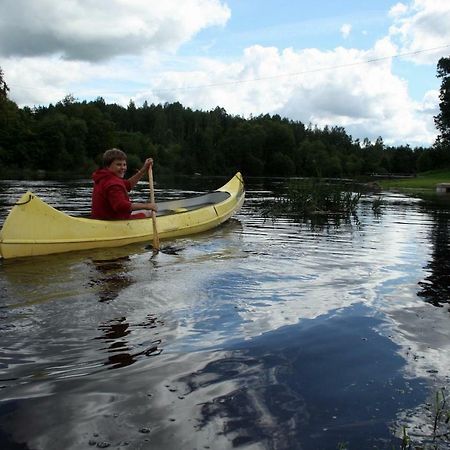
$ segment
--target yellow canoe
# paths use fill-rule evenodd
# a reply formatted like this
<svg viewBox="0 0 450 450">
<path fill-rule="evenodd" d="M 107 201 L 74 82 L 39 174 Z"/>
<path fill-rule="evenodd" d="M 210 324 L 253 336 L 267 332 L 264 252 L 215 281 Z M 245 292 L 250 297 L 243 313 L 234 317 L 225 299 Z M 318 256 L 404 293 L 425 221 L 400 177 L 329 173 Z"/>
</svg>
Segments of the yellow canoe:
<svg viewBox="0 0 450 450">
<path fill-rule="evenodd" d="M 31 192 L 26 192 L 13 207 L 8 215 L 0 232 L 0 257 L 5 259 L 32 256 L 108 247 L 116 247 L 138 242 L 151 241 L 153 234 L 152 218 L 108 221 L 70 216 L 52 207 Z M 167 239 L 202 232 L 216 227 L 227 220 L 240 208 L 244 201 L 245 193 L 242 175 L 238 172 L 230 181 L 217 190 L 197 197 L 158 203 L 157 226 L 159 239 Z"/>
</svg>

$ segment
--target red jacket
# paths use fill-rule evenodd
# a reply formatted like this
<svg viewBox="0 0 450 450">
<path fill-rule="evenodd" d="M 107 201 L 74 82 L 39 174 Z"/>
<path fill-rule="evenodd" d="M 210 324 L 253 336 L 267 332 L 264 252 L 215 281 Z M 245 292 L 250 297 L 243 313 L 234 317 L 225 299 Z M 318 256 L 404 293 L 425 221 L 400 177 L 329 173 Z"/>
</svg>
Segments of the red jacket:
<svg viewBox="0 0 450 450">
<path fill-rule="evenodd" d="M 128 191 L 132 190 L 128 180 L 122 179 L 106 168 L 96 170 L 92 175 L 94 182 L 94 186 L 92 196 L 92 204 L 91 217 L 95 219 L 109 220 L 114 219 L 129 219 L 131 215 L 131 202 L 128 196 Z"/>
</svg>

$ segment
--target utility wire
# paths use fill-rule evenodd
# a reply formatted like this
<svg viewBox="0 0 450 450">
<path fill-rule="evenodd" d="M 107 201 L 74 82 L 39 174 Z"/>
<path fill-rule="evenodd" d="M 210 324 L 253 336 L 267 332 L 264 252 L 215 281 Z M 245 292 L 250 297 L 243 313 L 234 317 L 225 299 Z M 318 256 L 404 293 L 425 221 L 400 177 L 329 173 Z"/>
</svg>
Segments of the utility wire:
<svg viewBox="0 0 450 450">
<path fill-rule="evenodd" d="M 186 90 L 191 90 L 230 85 L 234 85 L 268 80 L 289 77 L 294 77 L 302 75 L 350 67 L 378 62 L 390 59 L 409 56 L 436 51 L 446 48 L 450 48 L 450 44 L 446 44 L 446 45 L 425 49 L 386 56 L 360 61 L 326 67 L 320 67 L 297 72 L 267 76 L 255 78 L 239 80 L 233 80 L 195 86 L 190 86 L 175 88 L 170 88 L 158 89 L 153 92 L 181 91 Z"/>
<path fill-rule="evenodd" d="M 254 78 L 223 81 L 201 85 L 155 89 L 151 91 L 154 93 L 175 92 L 201 89 L 231 85 L 236 85 L 282 78 L 294 77 L 308 74 L 340 69 L 345 68 L 374 63 L 391 59 L 416 55 L 425 53 L 429 53 L 447 48 L 450 48 L 450 44 L 444 45 L 425 49 L 385 56 L 359 61 L 325 67 L 319 67 L 302 71 Z M 9 87 L 14 87 L 24 89 L 36 89 L 36 87 L 26 87 L 12 84 L 8 84 Z M 130 91 L 115 91 L 113 92 L 109 92 L 108 95 L 120 94 L 125 94 Z"/>
</svg>

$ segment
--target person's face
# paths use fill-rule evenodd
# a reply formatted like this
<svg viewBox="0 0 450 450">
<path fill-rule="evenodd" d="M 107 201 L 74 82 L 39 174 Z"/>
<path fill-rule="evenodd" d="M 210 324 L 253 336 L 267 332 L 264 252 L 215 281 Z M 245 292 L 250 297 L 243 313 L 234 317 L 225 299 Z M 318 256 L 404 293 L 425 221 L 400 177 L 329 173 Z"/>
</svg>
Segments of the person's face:
<svg viewBox="0 0 450 450">
<path fill-rule="evenodd" d="M 127 164 L 126 160 L 121 160 L 115 159 L 107 168 L 111 171 L 116 175 L 121 178 L 124 178 L 127 168 Z"/>
</svg>

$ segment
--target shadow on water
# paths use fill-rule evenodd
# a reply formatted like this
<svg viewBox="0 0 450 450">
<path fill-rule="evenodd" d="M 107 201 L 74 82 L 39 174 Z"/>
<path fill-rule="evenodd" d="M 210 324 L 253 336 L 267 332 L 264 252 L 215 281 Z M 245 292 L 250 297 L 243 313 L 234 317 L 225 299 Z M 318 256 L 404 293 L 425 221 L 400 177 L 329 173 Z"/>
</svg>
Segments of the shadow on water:
<svg viewBox="0 0 450 450">
<path fill-rule="evenodd" d="M 108 347 L 100 349 L 108 353 L 107 361 L 103 364 L 112 369 L 122 368 L 134 364 L 142 356 L 158 356 L 162 351 L 160 339 L 155 339 L 144 350 L 136 351 L 126 338 L 132 332 L 138 328 L 153 329 L 165 324 L 154 315 L 149 313 L 144 321 L 134 324 L 130 324 L 129 320 L 124 316 L 112 319 L 100 324 L 98 328 L 103 334 L 93 339 L 100 340 L 106 343 Z M 94 287 L 100 303 L 109 302 L 117 298 L 121 292 L 137 282 L 130 273 L 133 269 L 131 265 L 131 259 L 128 255 L 111 259 L 92 259 L 91 263 L 94 269 L 91 273 L 89 286 Z"/>
<path fill-rule="evenodd" d="M 7 308 L 27 306 L 84 295 L 88 292 L 94 292 L 99 297 L 99 301 L 111 301 L 123 290 L 133 284 L 133 279 L 129 267 L 131 263 L 130 255 L 151 254 L 145 250 L 143 245 L 134 244 L 129 246 L 109 249 L 98 249 L 30 258 L 7 260 L 0 260 L 0 270 L 4 281 L 0 284 L 0 288 L 5 294 L 0 304 L 0 308 Z"/>
<path fill-rule="evenodd" d="M 264 448 L 285 449 L 335 449 L 351 436 L 352 448 L 388 448 L 394 442 L 388 425 L 394 421 L 399 410 L 410 408 L 425 398 L 425 390 L 421 379 L 407 380 L 402 373 L 406 361 L 397 354 L 398 348 L 390 339 L 382 336 L 374 330 L 382 325 L 380 320 L 364 316 L 365 306 L 355 305 L 350 316 L 343 316 L 334 312 L 302 324 L 286 326 L 253 339 L 240 348 L 231 348 L 228 356 L 209 363 L 201 370 L 179 380 L 187 385 L 190 394 L 200 391 L 219 391 L 222 384 L 233 385 L 229 392 L 207 400 L 202 404 L 199 429 L 205 428 L 212 422 L 220 420 L 223 424 L 222 433 L 231 440 L 233 447 L 254 443 L 264 444 Z M 327 347 L 327 357 L 320 351 Z M 266 352 L 269 347 L 277 351 Z"/>
<path fill-rule="evenodd" d="M 128 366 L 136 362 L 140 356 L 156 356 L 162 353 L 162 348 L 158 347 L 161 343 L 160 339 L 152 341 L 150 346 L 144 350 L 140 351 L 133 351 L 133 348 L 125 338 L 136 326 L 150 329 L 164 324 L 155 317 L 148 315 L 145 322 L 132 326 L 127 321 L 125 317 L 114 319 L 100 325 L 99 330 L 104 334 L 93 339 L 104 341 L 109 346 L 101 349 L 106 351 L 109 355 L 105 363 L 111 370 Z"/>
<path fill-rule="evenodd" d="M 89 286 L 97 288 L 97 293 L 100 302 L 107 302 L 115 299 L 119 295 L 121 291 L 132 285 L 134 281 L 132 276 L 129 273 L 129 269 L 126 263 L 130 261 L 129 255 L 113 259 L 101 260 L 91 260 L 94 269 Z"/>
<path fill-rule="evenodd" d="M 8 261 L 1 265 L 3 280 L 1 287 L 5 294 L 0 300 L 0 332 L 5 351 L 0 351 L 0 380 L 7 382 L 4 388 L 31 383 L 37 378 L 47 382 L 67 376 L 82 376 L 99 371 L 102 365 L 112 368 L 124 367 L 132 364 L 142 357 L 156 356 L 162 352 L 161 340 L 148 334 L 148 331 L 164 325 L 153 312 L 148 312 L 143 319 L 131 321 L 124 314 L 104 320 L 110 311 L 106 306 L 138 282 L 133 275 L 136 263 L 127 255 L 122 255 L 130 249 L 112 249 L 103 253 L 103 259 L 86 258 L 86 254 L 55 255 L 28 260 Z M 95 348 L 87 343 L 88 339 L 105 341 L 107 347 Z M 8 367 L 17 367 L 15 379 L 7 379 L 3 375 L 9 373 Z M 118 312 L 126 312 L 126 302 L 121 301 Z M 93 298 L 105 307 L 93 308 Z M 103 364 L 99 356 L 107 353 L 107 359 Z M 154 266 L 147 262 L 149 271 Z M 95 323 L 101 335 L 95 332 Z"/>
</svg>

